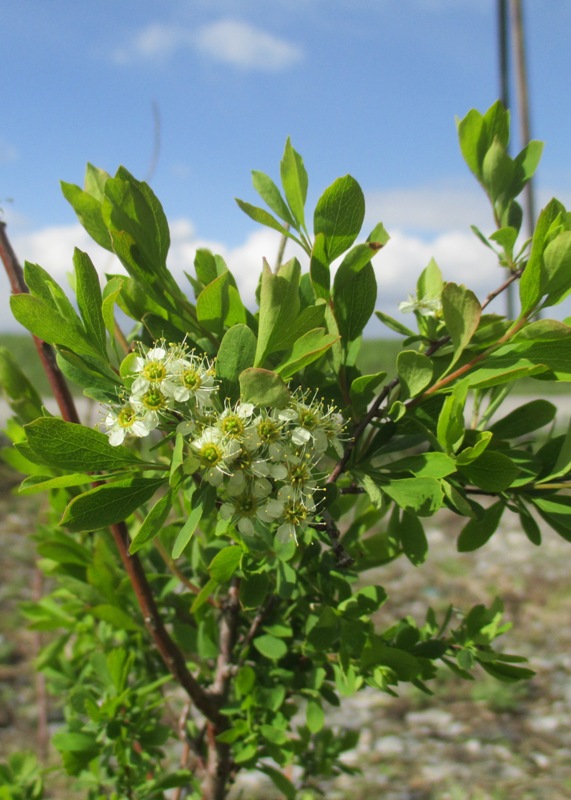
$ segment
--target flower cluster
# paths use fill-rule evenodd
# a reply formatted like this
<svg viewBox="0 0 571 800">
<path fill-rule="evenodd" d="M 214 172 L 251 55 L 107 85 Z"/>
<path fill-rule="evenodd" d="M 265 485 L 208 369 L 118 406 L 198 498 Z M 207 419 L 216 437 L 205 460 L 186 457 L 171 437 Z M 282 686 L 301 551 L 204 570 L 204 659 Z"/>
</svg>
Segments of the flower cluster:
<svg viewBox="0 0 571 800">
<path fill-rule="evenodd" d="M 306 392 L 294 391 L 287 406 L 280 409 L 263 407 L 244 402 L 221 403 L 212 363 L 188 350 L 183 344 L 167 345 L 162 341 L 133 360 L 130 394 L 119 407 L 109 409 L 104 423 L 111 445 L 120 445 L 127 436 L 145 437 L 162 423 L 175 428 L 187 441 L 186 468 L 216 488 L 220 503 L 220 517 L 232 522 L 242 535 L 253 535 L 272 528 L 281 542 L 296 539 L 313 521 L 317 512 L 314 494 L 323 476 L 321 463 L 326 453 L 340 457 L 343 451 L 339 438 L 343 429 L 343 418 L 337 411 Z"/>
</svg>

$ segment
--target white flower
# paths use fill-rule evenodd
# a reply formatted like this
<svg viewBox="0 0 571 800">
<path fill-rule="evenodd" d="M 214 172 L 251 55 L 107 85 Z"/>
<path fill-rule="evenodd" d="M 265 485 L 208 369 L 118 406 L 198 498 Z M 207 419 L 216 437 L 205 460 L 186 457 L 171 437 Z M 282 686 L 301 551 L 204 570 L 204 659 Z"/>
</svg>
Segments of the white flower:
<svg viewBox="0 0 571 800">
<path fill-rule="evenodd" d="M 144 420 L 146 425 L 152 430 L 156 428 L 160 421 L 160 413 L 169 409 L 169 399 L 157 386 L 151 385 L 143 394 L 137 395 L 131 395 L 131 404 L 138 414 L 140 418 Z"/>
<path fill-rule="evenodd" d="M 205 471 L 205 478 L 211 485 L 218 486 L 222 481 L 224 477 L 232 474 L 229 465 L 240 453 L 240 445 L 234 440 L 223 437 L 219 429 L 212 427 L 205 429 L 200 437 L 194 440 L 191 444 L 195 451 L 201 466 Z"/>
<path fill-rule="evenodd" d="M 232 519 L 238 529 L 242 534 L 251 535 L 255 533 L 255 525 L 256 521 L 264 521 L 263 513 L 266 503 L 267 496 L 271 490 L 271 484 L 263 485 L 256 481 L 250 488 L 238 495 L 234 496 L 227 502 L 223 503 L 220 509 L 220 514 L 223 519 Z"/>
<path fill-rule="evenodd" d="M 138 415 L 137 411 L 129 404 L 127 404 L 117 409 L 109 409 L 108 413 L 104 422 L 107 429 L 106 432 L 109 438 L 109 443 L 114 446 L 121 445 L 127 435 L 131 435 L 142 438 L 148 435 L 153 428 L 149 426 L 148 421 Z"/>
<path fill-rule="evenodd" d="M 299 448 L 310 446 L 316 453 L 323 454 L 331 443 L 338 454 L 342 454 L 342 449 L 338 439 L 343 427 L 343 421 L 341 415 L 332 407 L 325 409 L 321 402 L 315 401 L 308 403 L 294 397 L 291 406 L 279 412 L 279 418 L 291 426 L 291 441 Z"/>
<path fill-rule="evenodd" d="M 149 388 L 159 385 L 163 388 L 169 377 L 168 361 L 169 363 L 169 353 L 163 346 L 155 346 L 142 356 L 138 356 L 135 360 L 134 372 L 137 376 L 132 385 L 131 389 L 132 395 L 137 396 L 145 393 Z"/>
<path fill-rule="evenodd" d="M 243 441 L 247 433 L 249 422 L 254 410 L 253 404 L 247 403 L 241 403 L 234 407 L 227 406 L 219 416 L 216 423 L 223 435 L 239 441 Z"/>
<path fill-rule="evenodd" d="M 200 408 L 207 408 L 212 405 L 217 386 L 215 382 L 213 370 L 206 360 L 198 357 L 191 353 L 187 356 L 178 358 L 174 361 L 171 369 L 172 377 L 167 390 L 176 402 L 182 403 L 193 399 Z"/>
<path fill-rule="evenodd" d="M 409 294 L 408 300 L 399 303 L 398 309 L 403 313 L 410 313 L 415 312 L 422 316 L 438 316 L 441 312 L 441 300 L 438 298 L 426 298 L 418 299 L 416 295 Z"/>
</svg>

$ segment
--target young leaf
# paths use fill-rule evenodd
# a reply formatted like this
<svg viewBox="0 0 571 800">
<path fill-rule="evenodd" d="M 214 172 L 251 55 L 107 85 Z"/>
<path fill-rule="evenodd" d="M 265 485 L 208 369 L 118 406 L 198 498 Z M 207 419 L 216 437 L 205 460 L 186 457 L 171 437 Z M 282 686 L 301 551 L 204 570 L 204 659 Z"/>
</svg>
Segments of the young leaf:
<svg viewBox="0 0 571 800">
<path fill-rule="evenodd" d="M 61 187 L 63 195 L 73 208 L 81 224 L 94 241 L 106 250 L 113 252 L 108 228 L 103 219 L 102 210 L 102 198 L 94 196 L 91 192 L 82 190 L 79 186 L 61 181 Z"/>
<path fill-rule="evenodd" d="M 252 181 L 254 188 L 275 214 L 276 213 L 288 226 L 295 227 L 295 221 L 286 204 L 278 188 L 271 178 L 264 173 L 254 170 L 252 173 Z"/>
<path fill-rule="evenodd" d="M 10 296 L 10 307 L 14 317 L 35 336 L 50 344 L 61 345 L 81 355 L 90 355 L 96 358 L 100 357 L 99 349 L 92 344 L 80 326 L 75 311 L 72 317 L 65 316 L 51 306 L 38 298 L 26 293 Z"/>
<path fill-rule="evenodd" d="M 318 201 L 314 213 L 314 234 L 323 234 L 325 238 L 325 246 L 329 264 L 352 246 L 360 231 L 364 220 L 365 212 L 365 201 L 363 193 L 357 181 L 348 174 L 344 177 L 339 178 L 327 188 Z"/>
<path fill-rule="evenodd" d="M 483 116 L 477 110 L 471 109 L 462 120 L 457 121 L 457 125 L 460 148 L 465 161 L 474 175 L 480 180 L 482 176 L 482 163 L 487 148 L 486 133 Z"/>
<path fill-rule="evenodd" d="M 399 379 L 405 393 L 405 397 L 411 398 L 421 394 L 424 389 L 429 385 L 432 380 L 433 374 L 433 366 L 432 362 L 428 357 L 421 353 L 413 350 L 403 350 L 398 354 L 397 361 L 397 370 Z"/>
<path fill-rule="evenodd" d="M 332 334 L 326 334 L 324 328 L 316 328 L 315 330 L 309 331 L 302 336 L 298 338 L 290 352 L 286 356 L 284 360 L 276 368 L 275 370 L 285 381 L 297 372 L 316 360 L 334 344 L 340 338 Z"/>
<path fill-rule="evenodd" d="M 259 323 L 257 348 L 254 366 L 262 366 L 267 356 L 280 347 L 280 340 L 286 336 L 298 314 L 300 306 L 299 295 L 299 284 L 301 269 L 298 259 L 293 259 L 285 264 L 281 265 L 277 273 L 273 273 L 266 261 L 264 263 L 261 281 Z"/>
<path fill-rule="evenodd" d="M 294 149 L 288 136 L 280 166 L 281 179 L 287 202 L 299 229 L 305 231 L 305 214 L 304 210 L 307 194 L 308 180 L 302 157 Z"/>
<path fill-rule="evenodd" d="M 240 390 L 239 379 L 240 374 L 254 364 L 257 341 L 255 334 L 245 325 L 238 324 L 231 327 L 227 330 L 221 342 L 216 361 L 216 373 L 221 382 L 221 396 L 230 398 L 234 401 L 238 399 Z"/>
<path fill-rule="evenodd" d="M 285 407 L 289 401 L 290 393 L 287 386 L 278 374 L 268 370 L 256 368 L 250 368 L 243 371 L 239 376 L 240 388 L 240 394 L 242 402 L 268 407 L 281 408 Z"/>
<path fill-rule="evenodd" d="M 447 330 L 452 342 L 454 352 L 454 356 L 448 368 L 449 370 L 454 365 L 471 340 L 479 324 L 481 315 L 481 306 L 474 293 L 463 286 L 448 282 L 444 287 L 441 298 L 443 315 Z"/>
<path fill-rule="evenodd" d="M 102 313 L 102 294 L 97 272 L 88 254 L 83 252 L 76 248 L 73 259 L 75 271 L 76 294 L 79 309 L 87 334 L 96 344 L 103 358 L 107 358 L 106 343 L 106 331 Z"/>
</svg>

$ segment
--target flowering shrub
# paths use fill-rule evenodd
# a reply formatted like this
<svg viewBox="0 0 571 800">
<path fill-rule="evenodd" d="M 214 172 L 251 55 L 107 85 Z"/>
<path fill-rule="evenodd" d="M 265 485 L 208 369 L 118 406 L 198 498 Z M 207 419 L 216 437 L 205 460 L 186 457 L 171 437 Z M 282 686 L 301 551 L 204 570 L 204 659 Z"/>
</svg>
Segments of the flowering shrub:
<svg viewBox="0 0 571 800">
<path fill-rule="evenodd" d="M 55 587 L 52 594 L 24 609 L 34 627 L 53 632 L 37 663 L 63 708 L 64 722 L 52 738 L 64 766 L 89 798 L 223 800 L 243 769 L 263 772 L 285 798 L 317 797 L 320 778 L 351 771 L 341 756 L 357 742 L 355 730 L 328 727 L 326 709 L 361 690 L 395 693 L 404 682 L 428 693 L 440 667 L 469 680 L 477 669 L 507 682 L 532 676 L 523 658 L 498 651 L 495 640 L 507 630 L 500 599 L 462 611 L 427 609 L 423 620 L 387 618 L 381 568 L 400 556 L 420 567 L 429 550 L 422 520 L 445 508 L 462 520 L 458 550 L 476 550 L 495 534 L 505 511 L 519 516 L 523 536 L 540 545 L 540 521 L 571 541 L 571 433 L 554 429 L 555 405 L 540 397 L 502 416 L 502 401 L 517 379 L 571 382 L 571 325 L 537 316 L 571 292 L 571 214 L 555 199 L 541 212 L 531 241 L 519 242 L 522 212 L 516 199 L 537 167 L 542 145 L 532 141 L 513 159 L 508 155 L 509 115 L 498 102 L 484 114 L 472 110 L 458 124 L 461 153 L 490 200 L 496 230 L 488 237 L 476 230 L 505 271 L 499 288 L 481 302 L 470 289 L 444 278 L 435 261 L 426 265 L 402 310 L 412 313 L 414 329 L 376 309 L 376 278 L 372 263 L 390 239 L 381 223 L 358 243 L 366 211 L 363 192 L 352 176 L 341 177 L 325 190 L 315 206 L 311 233 L 306 220 L 307 172 L 288 139 L 280 167 L 281 189 L 265 173 L 253 172 L 253 184 L 268 208 L 237 201 L 250 217 L 295 241 L 307 255 L 308 271 L 295 259 L 261 272 L 256 313 L 244 306 L 231 271 L 218 254 L 197 251 L 190 300 L 166 268 L 170 232 L 162 209 L 152 190 L 121 167 L 114 177 L 89 165 L 84 188 L 63 183 L 63 192 L 93 240 L 116 255 L 125 272 L 108 275 L 103 289 L 89 255 L 77 250 L 73 256 L 75 304 L 41 266 L 27 263 L 22 276 L 2 229 L 2 256 L 11 278 L 13 315 L 35 335 L 62 415 L 53 417 L 6 350 L 0 353 L 0 378 L 14 413 L 6 429 L 13 445 L 4 458 L 25 476 L 20 493 L 47 492 L 51 503 L 36 534 L 42 564 Z M 381 369 L 363 375 L 358 358 L 364 329 L 373 313 L 403 341 L 391 376 Z M 0 769 L 0 786 L 38 800 L 45 790 L 30 760 L 17 758 Z M 80 424 L 67 380 L 102 405 L 100 430 Z M 520 305 L 515 320 L 487 312 L 491 300 L 518 280 Z"/>
</svg>

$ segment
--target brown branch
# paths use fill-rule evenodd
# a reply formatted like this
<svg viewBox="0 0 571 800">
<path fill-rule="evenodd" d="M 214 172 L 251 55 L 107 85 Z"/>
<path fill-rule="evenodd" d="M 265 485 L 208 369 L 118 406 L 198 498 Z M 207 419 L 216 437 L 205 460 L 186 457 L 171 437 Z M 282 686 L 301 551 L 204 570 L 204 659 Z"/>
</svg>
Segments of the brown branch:
<svg viewBox="0 0 571 800">
<path fill-rule="evenodd" d="M 189 695 L 198 709 L 210 720 L 219 724 L 226 718 L 221 714 L 218 698 L 208 695 L 188 670 L 183 654 L 169 634 L 163 621 L 142 565 L 137 555 L 129 554 L 130 538 L 125 523 L 122 522 L 109 526 L 122 562 L 134 591 L 146 626 L 165 664 L 173 676 Z M 55 361 L 51 347 L 44 342 L 34 337 L 45 370 L 51 385 L 63 419 L 69 422 L 79 422 L 79 418 L 72 398 L 64 378 Z M 0 254 L 10 281 L 12 292 L 16 294 L 27 292 L 22 270 L 6 235 L 4 223 L 0 223 Z M 100 482 L 94 482 L 94 486 L 101 485 Z"/>
<path fill-rule="evenodd" d="M 34 343 L 54 396 L 63 418 L 70 422 L 79 423 L 80 421 L 71 392 L 57 364 L 53 348 L 48 344 L 37 337 L 33 336 Z M 6 226 L 5 222 L 0 222 L 0 256 L 10 283 L 12 294 L 28 293 L 29 290 L 25 282 L 22 268 L 11 246 L 6 233 Z"/>
</svg>

